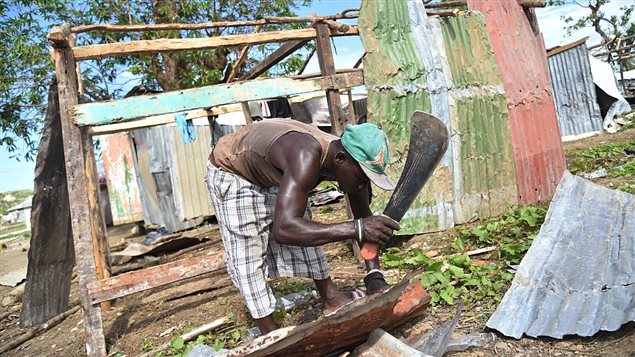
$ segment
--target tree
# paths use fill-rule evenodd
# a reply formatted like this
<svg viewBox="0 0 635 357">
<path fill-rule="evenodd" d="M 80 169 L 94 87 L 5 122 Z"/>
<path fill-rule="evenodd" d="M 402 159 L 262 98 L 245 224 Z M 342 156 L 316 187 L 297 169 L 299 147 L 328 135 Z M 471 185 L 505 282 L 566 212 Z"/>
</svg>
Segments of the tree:
<svg viewBox="0 0 635 357">
<path fill-rule="evenodd" d="M 21 141 L 27 144 L 27 153 L 15 153 L 31 159 L 36 146 L 31 137 L 38 133 L 45 108 L 47 80 L 54 72 L 46 36 L 52 25 L 67 22 L 74 26 L 102 23 L 122 25 L 164 23 L 194 23 L 220 21 L 236 21 L 263 18 L 267 16 L 295 16 L 296 8 L 310 4 L 310 0 L 77 0 L 0 0 L 0 50 L 4 55 L 0 59 L 0 145 L 14 152 Z M 146 87 L 157 90 L 173 90 L 220 83 L 225 79 L 224 74 L 240 52 L 240 48 L 218 49 L 158 54 L 133 57 L 120 57 L 85 61 L 80 64 L 82 83 L 85 91 L 83 101 L 115 99 L 123 96 L 121 78 L 138 81 Z M 77 35 L 77 45 L 98 44 L 132 40 L 161 38 L 194 38 L 253 32 L 253 27 L 230 27 L 193 31 L 135 32 L 131 33 L 98 31 Z M 256 46 L 239 71 L 244 71 L 273 50 L 271 45 Z M 279 75 L 294 72 L 302 63 L 295 56 L 270 71 Z M 303 24 L 268 25 L 261 31 L 306 26 Z"/>
<path fill-rule="evenodd" d="M 601 7 L 611 2 L 608 0 L 587 0 L 582 2 L 574 1 L 576 5 L 589 10 L 587 14 L 579 18 L 575 19 L 571 16 L 562 16 L 561 18 L 566 24 L 565 29 L 570 36 L 576 30 L 588 27 L 592 27 L 602 38 L 604 43 L 613 39 L 611 38 L 635 34 L 635 23 L 633 20 L 633 14 L 635 7 L 632 3 L 620 7 L 621 12 L 620 16 L 616 15 L 607 16 Z M 567 4 L 564 0 L 550 0 L 549 5 L 560 6 Z"/>
</svg>

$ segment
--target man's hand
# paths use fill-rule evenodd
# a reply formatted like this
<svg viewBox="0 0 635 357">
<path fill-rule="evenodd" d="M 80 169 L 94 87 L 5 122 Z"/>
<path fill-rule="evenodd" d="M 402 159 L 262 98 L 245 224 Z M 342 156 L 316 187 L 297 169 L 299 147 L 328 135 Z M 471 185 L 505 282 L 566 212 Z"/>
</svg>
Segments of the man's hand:
<svg viewBox="0 0 635 357">
<path fill-rule="evenodd" d="M 386 243 L 386 241 L 392 237 L 394 229 L 399 231 L 400 227 L 399 223 L 387 216 L 381 215 L 376 216 L 370 216 L 362 219 L 364 231 L 362 238 L 362 243 L 367 242 L 377 244 L 381 246 Z"/>
</svg>

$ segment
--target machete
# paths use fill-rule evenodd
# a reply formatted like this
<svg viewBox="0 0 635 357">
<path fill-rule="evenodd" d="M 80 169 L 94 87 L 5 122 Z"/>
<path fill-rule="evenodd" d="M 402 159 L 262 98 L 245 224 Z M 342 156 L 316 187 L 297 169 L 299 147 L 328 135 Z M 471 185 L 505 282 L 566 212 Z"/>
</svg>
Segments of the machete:
<svg viewBox="0 0 635 357">
<path fill-rule="evenodd" d="M 442 121 L 429 113 L 415 111 L 411 119 L 411 131 L 409 148 L 404 168 L 391 197 L 384 210 L 383 214 L 399 222 L 403 217 L 444 155 L 448 145 L 448 131 Z M 364 243 L 361 250 L 362 257 L 366 260 L 373 260 L 377 255 L 379 245 L 372 243 Z"/>
</svg>

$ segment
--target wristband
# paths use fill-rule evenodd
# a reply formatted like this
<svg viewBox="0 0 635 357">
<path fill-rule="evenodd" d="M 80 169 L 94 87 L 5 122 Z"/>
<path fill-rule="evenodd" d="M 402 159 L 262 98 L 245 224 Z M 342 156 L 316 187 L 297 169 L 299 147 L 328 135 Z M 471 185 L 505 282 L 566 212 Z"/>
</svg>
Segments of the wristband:
<svg viewBox="0 0 635 357">
<path fill-rule="evenodd" d="M 362 244 L 363 237 L 364 233 L 364 228 L 362 219 L 360 218 L 355 221 L 355 229 L 357 237 L 357 240 L 360 245 Z"/>
</svg>

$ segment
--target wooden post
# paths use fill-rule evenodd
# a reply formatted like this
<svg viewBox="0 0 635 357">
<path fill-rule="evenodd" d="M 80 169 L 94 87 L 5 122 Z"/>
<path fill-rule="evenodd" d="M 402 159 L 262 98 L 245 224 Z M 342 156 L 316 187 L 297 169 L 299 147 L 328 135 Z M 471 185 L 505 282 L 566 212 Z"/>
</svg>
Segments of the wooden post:
<svg viewBox="0 0 635 357">
<path fill-rule="evenodd" d="M 245 117 L 246 125 L 248 125 L 253 123 L 253 119 L 251 113 L 248 102 L 241 102 L 241 105 L 243 113 Z"/>
<path fill-rule="evenodd" d="M 87 356 L 107 356 L 103 327 L 101 310 L 100 306 L 91 304 L 87 285 L 97 280 L 96 262 L 94 253 L 96 236 L 100 229 L 96 224 L 95 214 L 91 213 L 91 203 L 99 202 L 94 198 L 89 198 L 94 191 L 94 187 L 90 190 L 91 179 L 87 176 L 87 171 L 93 171 L 87 165 L 93 162 L 85 156 L 93 149 L 86 150 L 86 141 L 87 131 L 79 128 L 72 123 L 69 116 L 69 109 L 78 103 L 77 88 L 76 65 L 68 39 L 70 29 L 66 24 L 65 28 L 55 27 L 49 35 L 49 39 L 53 44 L 57 75 L 63 143 L 69 199 L 69 203 L 80 294 L 86 339 Z"/>
<path fill-rule="evenodd" d="M 316 45 L 320 69 L 322 76 L 328 76 L 336 73 L 335 68 L 330 40 L 330 30 L 327 24 L 319 23 L 316 26 L 317 37 L 316 38 Z M 326 94 L 327 102 L 331 121 L 332 133 L 338 136 L 341 136 L 346 126 L 349 122 L 343 113 L 339 90 L 333 89 L 327 89 Z"/>
</svg>

